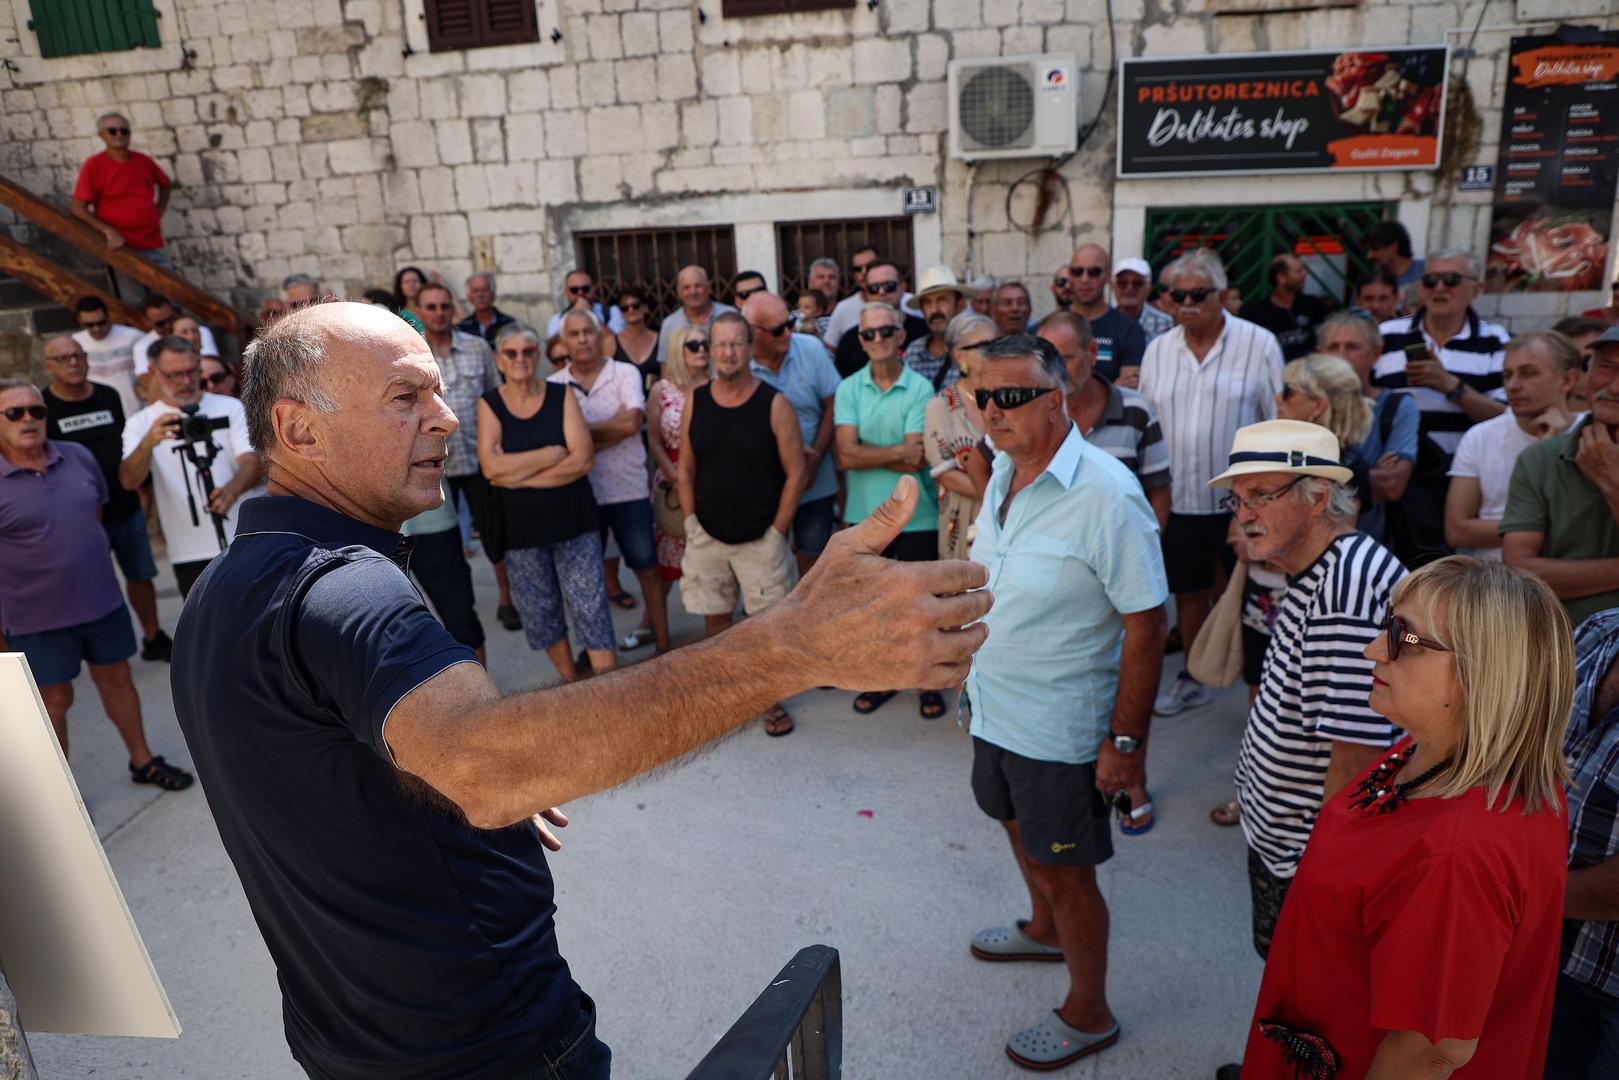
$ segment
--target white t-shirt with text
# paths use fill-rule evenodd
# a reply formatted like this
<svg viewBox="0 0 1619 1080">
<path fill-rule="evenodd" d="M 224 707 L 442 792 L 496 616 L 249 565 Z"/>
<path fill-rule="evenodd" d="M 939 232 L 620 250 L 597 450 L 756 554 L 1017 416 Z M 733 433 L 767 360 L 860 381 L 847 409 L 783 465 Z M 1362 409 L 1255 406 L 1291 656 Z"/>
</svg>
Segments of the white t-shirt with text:
<svg viewBox="0 0 1619 1080">
<path fill-rule="evenodd" d="M 96 340 L 87 329 L 78 331 L 71 335 L 88 356 L 89 380 L 110 386 L 117 391 L 126 417 L 131 416 L 144 406 L 137 392 L 133 356 L 134 345 L 147 335 L 137 328 L 121 324 L 111 324 L 104 339 Z"/>
<path fill-rule="evenodd" d="M 221 551 L 196 468 L 177 451 L 179 440 L 166 440 L 152 449 L 151 464 L 155 504 L 172 565 L 211 559 Z M 210 467 L 214 487 L 222 487 L 236 475 L 238 457 L 251 452 L 244 409 L 237 399 L 205 392 L 197 415 L 228 419 L 228 426 L 211 432 L 213 443 L 219 448 Z M 161 400 L 134 413 L 126 422 L 123 433 L 123 456 L 127 459 L 161 416 L 179 410 Z M 240 498 L 226 515 L 226 540 L 234 535 Z M 191 503 L 196 505 L 197 523 L 192 524 Z"/>
</svg>

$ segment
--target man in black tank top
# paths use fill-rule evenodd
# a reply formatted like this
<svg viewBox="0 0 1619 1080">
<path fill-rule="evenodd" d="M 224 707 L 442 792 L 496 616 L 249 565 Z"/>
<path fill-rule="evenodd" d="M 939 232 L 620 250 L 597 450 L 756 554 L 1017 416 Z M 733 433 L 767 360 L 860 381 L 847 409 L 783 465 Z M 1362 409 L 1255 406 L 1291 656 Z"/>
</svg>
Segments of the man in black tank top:
<svg viewBox="0 0 1619 1080">
<path fill-rule="evenodd" d="M 751 371 L 753 329 L 742 315 L 730 311 L 717 317 L 709 330 L 714 379 L 694 390 L 683 416 L 678 481 L 687 541 L 682 563 L 681 593 L 687 611 L 704 616 L 707 637 L 731 625 L 739 594 L 746 614 L 753 615 L 786 596 L 794 582 L 794 559 L 787 539 L 808 474 L 801 433 L 793 406 L 772 387 L 758 379 Z M 792 730 L 792 721 L 778 704 L 766 712 L 766 731 L 781 736 Z"/>
</svg>

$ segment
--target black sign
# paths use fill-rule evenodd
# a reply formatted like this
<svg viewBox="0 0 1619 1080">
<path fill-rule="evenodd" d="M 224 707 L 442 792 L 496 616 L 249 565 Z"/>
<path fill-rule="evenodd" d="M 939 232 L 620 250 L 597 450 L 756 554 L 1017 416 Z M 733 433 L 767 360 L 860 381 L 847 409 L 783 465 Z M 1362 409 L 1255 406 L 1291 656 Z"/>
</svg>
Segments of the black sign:
<svg viewBox="0 0 1619 1080">
<path fill-rule="evenodd" d="M 1431 47 L 1123 60 L 1121 64 L 1117 169 L 1119 177 L 1245 173 L 1433 169 L 1438 163 L 1449 49 Z"/>
<path fill-rule="evenodd" d="M 1609 231 L 1619 173 L 1619 31 L 1576 30 L 1569 37 L 1537 36 L 1513 38 L 1505 97 L 1486 283 L 1488 291 L 1564 291 L 1600 289 L 1609 252 Z"/>
<path fill-rule="evenodd" d="M 937 188 L 932 186 L 904 188 L 904 212 L 910 214 L 933 213 L 937 212 Z"/>
</svg>

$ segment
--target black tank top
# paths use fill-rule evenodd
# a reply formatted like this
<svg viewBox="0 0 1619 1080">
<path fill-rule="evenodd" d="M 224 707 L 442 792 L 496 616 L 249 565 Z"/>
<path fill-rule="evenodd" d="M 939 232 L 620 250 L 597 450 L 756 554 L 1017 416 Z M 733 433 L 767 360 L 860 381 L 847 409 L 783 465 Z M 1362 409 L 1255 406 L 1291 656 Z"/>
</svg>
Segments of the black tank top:
<svg viewBox="0 0 1619 1080">
<path fill-rule="evenodd" d="M 638 362 L 632 358 L 626 350 L 621 337 L 616 339 L 615 359 L 636 368 L 641 373 L 643 384 L 643 394 L 649 394 L 651 387 L 661 376 L 661 367 L 658 361 L 658 351 L 656 343 L 645 361 Z"/>
<path fill-rule="evenodd" d="M 499 488 L 499 497 L 506 524 L 506 546 L 507 550 L 550 546 L 598 529 L 597 507 L 587 477 L 583 476 L 557 488 Z M 545 395 L 539 410 L 531 418 L 519 419 L 510 412 L 498 389 L 488 391 L 483 398 L 501 423 L 501 449 L 508 454 L 566 444 L 564 426 L 564 395 L 572 391 L 559 384 L 545 384 Z"/>
<path fill-rule="evenodd" d="M 786 478 L 771 425 L 771 408 L 778 391 L 760 381 L 747 401 L 737 407 L 722 407 L 714 401 L 711 382 L 696 388 L 691 401 L 692 414 L 688 438 L 696 459 L 696 514 L 703 529 L 716 539 L 733 545 L 757 540 L 773 524 Z"/>
</svg>

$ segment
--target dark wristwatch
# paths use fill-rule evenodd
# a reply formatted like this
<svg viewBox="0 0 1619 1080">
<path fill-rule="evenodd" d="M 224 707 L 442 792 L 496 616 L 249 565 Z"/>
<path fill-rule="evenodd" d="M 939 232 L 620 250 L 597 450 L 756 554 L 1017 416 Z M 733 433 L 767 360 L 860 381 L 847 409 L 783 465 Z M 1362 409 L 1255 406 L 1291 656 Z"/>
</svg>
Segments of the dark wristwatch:
<svg viewBox="0 0 1619 1080">
<path fill-rule="evenodd" d="M 1142 740 L 1133 736 L 1110 733 L 1108 737 L 1115 749 L 1124 754 L 1131 754 L 1137 751 L 1142 745 Z"/>
<path fill-rule="evenodd" d="M 1449 391 L 1445 392 L 1444 396 L 1446 400 L 1452 403 L 1459 403 L 1465 393 L 1467 387 L 1464 381 L 1459 378 L 1456 385 Z"/>
</svg>

